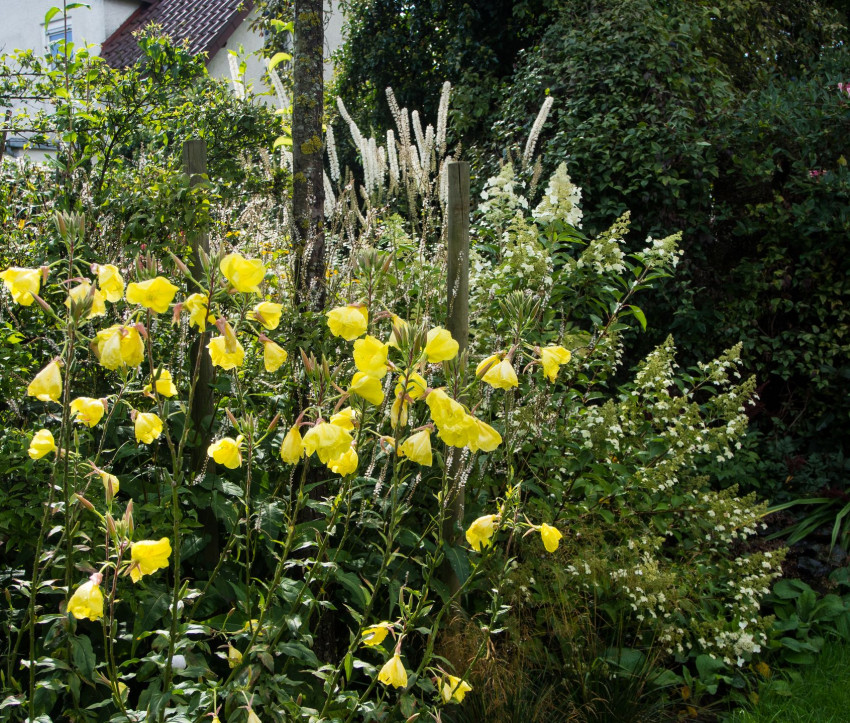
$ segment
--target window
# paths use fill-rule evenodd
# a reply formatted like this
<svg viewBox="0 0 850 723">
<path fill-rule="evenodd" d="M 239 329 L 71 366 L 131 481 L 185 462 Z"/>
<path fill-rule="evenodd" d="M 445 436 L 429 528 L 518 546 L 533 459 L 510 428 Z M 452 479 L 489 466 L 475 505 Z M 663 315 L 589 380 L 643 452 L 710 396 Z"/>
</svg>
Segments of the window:
<svg viewBox="0 0 850 723">
<path fill-rule="evenodd" d="M 59 20 L 53 21 L 48 24 L 45 30 L 46 36 L 46 48 L 48 53 L 55 56 L 63 54 L 62 47 L 63 40 L 69 43 L 73 42 L 73 35 L 70 20 L 66 24 L 65 20 L 60 18 Z"/>
</svg>

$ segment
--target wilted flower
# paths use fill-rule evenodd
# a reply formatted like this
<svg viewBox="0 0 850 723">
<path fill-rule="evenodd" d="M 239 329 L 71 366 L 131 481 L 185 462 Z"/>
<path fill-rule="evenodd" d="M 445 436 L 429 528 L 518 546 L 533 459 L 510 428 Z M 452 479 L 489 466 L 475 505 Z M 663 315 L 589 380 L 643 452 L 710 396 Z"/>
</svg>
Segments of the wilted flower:
<svg viewBox="0 0 850 723">
<path fill-rule="evenodd" d="M 114 325 L 98 332 L 95 339 L 97 354 L 100 364 L 108 369 L 114 370 L 122 366 L 136 367 L 144 360 L 144 345 L 138 330 L 132 326 Z"/>
<path fill-rule="evenodd" d="M 561 532 L 555 527 L 542 522 L 539 529 L 544 546 L 547 551 L 551 553 L 555 552 L 558 548 L 560 541 L 563 536 Z"/>
<path fill-rule="evenodd" d="M 168 559 L 172 550 L 169 539 L 164 537 L 157 541 L 148 540 L 133 543 L 131 547 L 131 562 L 130 575 L 133 582 L 137 582 L 142 576 L 151 574 L 157 570 L 168 566 Z"/>
<path fill-rule="evenodd" d="M 391 408 L 391 427 L 394 429 L 401 425 L 402 427 L 406 425 L 408 421 L 408 412 L 409 402 L 403 401 L 400 397 L 396 397 Z"/>
<path fill-rule="evenodd" d="M 400 445 L 399 450 L 400 455 L 408 457 L 411 460 L 425 466 L 431 466 L 433 462 L 429 428 L 415 433 L 409 437 Z"/>
<path fill-rule="evenodd" d="M 471 691 L 472 687 L 465 681 L 455 676 L 450 675 L 446 675 L 446 677 L 442 682 L 440 689 L 442 698 L 445 703 L 449 703 L 453 700 L 457 702 L 462 702 L 466 693 Z"/>
<path fill-rule="evenodd" d="M 356 471 L 359 461 L 358 455 L 353 447 L 349 447 L 342 455 L 328 462 L 327 466 L 333 472 L 342 476 L 345 476 Z"/>
<path fill-rule="evenodd" d="M 158 314 L 167 311 L 179 288 L 164 277 L 158 276 L 154 278 L 140 282 L 129 283 L 126 290 L 126 300 L 130 303 L 137 304 Z"/>
<path fill-rule="evenodd" d="M 156 380 L 156 390 L 159 395 L 165 397 L 173 397 L 179 392 L 173 382 L 171 374 L 168 370 L 163 369 L 161 370 L 156 370 L 153 375 Z M 153 388 L 152 384 L 149 384 L 144 387 L 144 392 L 151 393 Z"/>
<path fill-rule="evenodd" d="M 227 658 L 230 669 L 235 668 L 241 663 L 243 656 L 241 652 L 229 643 L 228 642 L 228 647 Z"/>
<path fill-rule="evenodd" d="M 560 366 L 567 363 L 571 360 L 571 352 L 561 346 L 548 346 L 540 350 L 540 358 L 543 368 L 545 376 L 549 379 L 549 381 L 554 383 L 558 375 Z"/>
<path fill-rule="evenodd" d="M 39 294 L 42 275 L 41 269 L 32 269 L 15 267 L 11 267 L 0 273 L 0 276 L 15 302 L 23 306 L 30 306 L 34 299 L 33 294 Z"/>
<path fill-rule="evenodd" d="M 437 327 L 432 329 L 427 333 L 425 351 L 428 362 L 434 363 L 454 359 L 457 355 L 459 349 L 459 345 L 457 341 L 453 339 L 449 331 L 441 327 Z"/>
<path fill-rule="evenodd" d="M 80 397 L 71 401 L 70 406 L 71 413 L 75 415 L 75 420 L 83 423 L 90 427 L 96 426 L 105 414 L 105 408 L 102 400 L 86 397 Z"/>
<path fill-rule="evenodd" d="M 220 264 L 220 270 L 233 288 L 242 293 L 260 293 L 259 284 L 263 281 L 265 274 L 265 267 L 260 259 L 247 259 L 237 253 L 231 253 L 224 257 Z"/>
<path fill-rule="evenodd" d="M 373 405 L 380 405 L 384 399 L 384 394 L 380 380 L 378 378 L 362 372 L 356 372 L 353 377 L 348 391 L 365 399 Z"/>
<path fill-rule="evenodd" d="M 92 270 L 98 274 L 98 285 L 110 303 L 114 303 L 122 299 L 124 293 L 125 283 L 118 268 L 112 264 L 102 265 L 94 264 Z"/>
<path fill-rule="evenodd" d="M 353 355 L 356 368 L 361 372 L 380 379 L 386 375 L 389 346 L 371 335 L 367 335 L 365 338 L 356 340 L 354 344 Z"/>
<path fill-rule="evenodd" d="M 297 463 L 304 454 L 304 447 L 302 437 L 297 425 L 293 425 L 283 439 L 280 450 L 281 459 L 286 463 L 291 464 Z"/>
<path fill-rule="evenodd" d="M 264 301 L 254 306 L 251 316 L 265 328 L 269 330 L 273 330 L 277 328 L 280 322 L 282 308 L 282 304 Z"/>
<path fill-rule="evenodd" d="M 399 688 L 404 688 L 408 681 L 407 674 L 399 654 L 395 653 L 384 665 L 379 672 L 378 676 L 378 680 L 388 686 L 393 686 Z"/>
<path fill-rule="evenodd" d="M 33 437 L 29 446 L 28 453 L 31 459 L 36 460 L 40 459 L 57 449 L 53 435 L 48 429 L 40 429 Z"/>
<path fill-rule="evenodd" d="M 208 456 L 212 457 L 217 464 L 221 464 L 230 469 L 235 469 L 241 466 L 242 462 L 241 448 L 241 444 L 244 438 L 240 435 L 235 440 L 229 437 L 225 437 L 211 444 L 208 448 Z"/>
<path fill-rule="evenodd" d="M 91 580 L 82 584 L 75 590 L 68 603 L 68 610 L 76 619 L 88 619 L 95 621 L 103 617 L 104 603 L 104 597 L 99 585 Z"/>
<path fill-rule="evenodd" d="M 137 412 L 134 421 L 134 429 L 137 442 L 142 442 L 146 444 L 150 444 L 161 435 L 163 428 L 163 422 L 155 413 L 145 413 Z"/>
<path fill-rule="evenodd" d="M 303 438 L 303 444 L 308 456 L 316 453 L 323 464 L 327 464 L 343 455 L 351 446 L 353 440 L 348 431 L 338 426 L 325 422 L 321 422 L 310 428 Z"/>
<path fill-rule="evenodd" d="M 52 361 L 37 374 L 27 387 L 27 395 L 35 397 L 41 401 L 51 401 L 58 402 L 62 392 L 62 379 L 59 365 L 57 361 Z"/>
<path fill-rule="evenodd" d="M 335 335 L 343 338 L 348 341 L 353 340 L 365 333 L 368 327 L 368 311 L 365 306 L 355 305 L 346 305 L 348 306 L 337 307 L 327 312 L 329 330 Z"/>
<path fill-rule="evenodd" d="M 274 342 L 270 340 L 263 340 L 264 350 L 264 366 L 267 372 L 275 372 L 285 363 L 288 358 L 288 353 L 284 349 Z"/>
<path fill-rule="evenodd" d="M 487 515 L 478 518 L 470 525 L 465 534 L 467 541 L 474 550 L 481 551 L 481 549 L 490 545 L 492 536 L 494 534 L 496 515 Z"/>
</svg>

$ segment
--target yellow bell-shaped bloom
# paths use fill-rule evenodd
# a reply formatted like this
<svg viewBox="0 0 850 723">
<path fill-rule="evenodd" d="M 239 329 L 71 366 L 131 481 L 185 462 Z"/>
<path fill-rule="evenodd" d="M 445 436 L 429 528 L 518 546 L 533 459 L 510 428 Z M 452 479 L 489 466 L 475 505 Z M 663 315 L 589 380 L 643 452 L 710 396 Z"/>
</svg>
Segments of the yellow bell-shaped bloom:
<svg viewBox="0 0 850 723">
<path fill-rule="evenodd" d="M 31 459 L 36 460 L 40 459 L 57 449 L 53 435 L 48 429 L 40 429 L 33 437 L 29 446 L 28 453 Z"/>
<path fill-rule="evenodd" d="M 169 398 L 176 395 L 179 392 L 173 382 L 172 376 L 167 369 L 155 370 L 154 377 L 156 380 L 156 390 L 158 395 Z M 147 384 L 144 388 L 144 392 L 149 394 L 153 392 L 153 384 Z"/>
<path fill-rule="evenodd" d="M 40 371 L 27 387 L 27 395 L 35 397 L 40 400 L 45 402 L 50 401 L 58 402 L 62 392 L 62 379 L 60 369 L 58 362 L 53 361 Z"/>
<path fill-rule="evenodd" d="M 99 585 L 92 581 L 87 581 L 78 587 L 74 592 L 69 601 L 67 610 L 77 619 L 88 619 L 95 621 L 103 617 L 104 605 L 104 597 Z"/>
<path fill-rule="evenodd" d="M 475 432 L 470 434 L 470 440 L 468 445 L 473 452 L 480 450 L 486 452 L 492 452 L 501 444 L 502 438 L 498 431 L 486 423 L 478 419 L 473 418 L 475 422 Z"/>
<path fill-rule="evenodd" d="M 133 282 L 128 285 L 126 291 L 126 301 L 147 308 L 158 314 L 166 312 L 179 288 L 164 277 L 159 276 L 154 278 L 140 282 Z"/>
<path fill-rule="evenodd" d="M 385 685 L 400 688 L 406 687 L 408 680 L 407 674 L 399 654 L 395 653 L 384 665 L 379 672 L 378 676 L 378 680 Z"/>
<path fill-rule="evenodd" d="M 249 709 L 247 718 L 246 723 L 262 723 L 261 719 L 258 716 L 253 709 Z"/>
<path fill-rule="evenodd" d="M 389 346 L 371 335 L 368 335 L 362 339 L 357 339 L 354 344 L 353 355 L 356 368 L 363 373 L 381 379 L 386 375 L 388 369 L 387 362 Z"/>
<path fill-rule="evenodd" d="M 487 515 L 478 518 L 470 525 L 465 534 L 467 541 L 474 550 L 479 551 L 491 544 L 491 539 L 494 534 L 496 515 Z"/>
<path fill-rule="evenodd" d="M 231 253 L 224 257 L 220 264 L 220 270 L 233 288 L 242 293 L 260 293 L 259 285 L 263 282 L 266 270 L 261 259 L 247 259 L 237 253 Z"/>
<path fill-rule="evenodd" d="M 320 422 L 309 429 L 303 438 L 304 448 L 308 456 L 316 453 L 323 464 L 327 464 L 343 455 L 351 446 L 353 440 L 348 431 L 338 426 L 325 422 Z"/>
<path fill-rule="evenodd" d="M 304 454 L 304 449 L 303 440 L 297 425 L 293 425 L 283 439 L 280 450 L 280 455 L 283 461 L 288 464 L 294 464 L 298 462 Z"/>
<path fill-rule="evenodd" d="M 362 642 L 368 646 L 376 646 L 381 644 L 386 637 L 390 628 L 392 627 L 392 624 L 388 622 L 382 622 L 377 625 L 365 628 L 362 633 Z"/>
<path fill-rule="evenodd" d="M 474 448 L 477 442 L 478 432 L 476 420 L 472 415 L 464 413 L 462 416 L 452 417 L 446 420 L 442 424 L 438 424 L 438 437 L 444 441 L 447 445 L 459 448 L 467 447 Z"/>
<path fill-rule="evenodd" d="M 569 362 L 572 356 L 570 351 L 561 346 L 548 346 L 540 350 L 540 358 L 543 368 L 545 376 L 549 379 L 549 381 L 554 383 L 559 373 L 560 366 Z"/>
<path fill-rule="evenodd" d="M 448 703 L 453 700 L 459 703 L 462 702 L 467 692 L 471 692 L 472 688 L 467 682 L 455 676 L 450 675 L 446 675 L 441 685 L 441 696 L 444 702 Z"/>
<path fill-rule="evenodd" d="M 91 428 L 97 425 L 105 414 L 105 407 L 102 400 L 88 397 L 80 397 L 71 401 L 70 406 L 71 413 L 75 415 L 75 421 L 81 422 Z"/>
<path fill-rule="evenodd" d="M 506 359 L 500 359 L 498 355 L 494 355 L 482 361 L 478 366 L 476 371 L 476 375 L 481 377 L 482 381 L 497 389 L 509 389 L 518 386 L 518 378 L 510 362 Z"/>
<path fill-rule="evenodd" d="M 251 315 L 253 319 L 257 321 L 265 328 L 269 330 L 273 330 L 277 328 L 280 322 L 282 308 L 282 304 L 274 303 L 265 301 L 258 304 L 254 307 Z"/>
<path fill-rule="evenodd" d="M 241 366 L 244 362 L 244 349 L 238 341 L 233 344 L 228 345 L 228 339 L 224 336 L 217 336 L 212 338 L 207 345 L 213 365 L 221 367 L 224 370 L 230 370 Z M 232 351 L 228 351 L 228 346 L 231 346 Z"/>
<path fill-rule="evenodd" d="M 480 377 L 501 361 L 501 356 L 497 353 L 486 358 L 479 363 L 476 368 L 476 376 Z"/>
<path fill-rule="evenodd" d="M 332 415 L 330 419 L 330 423 L 343 428 L 349 431 L 353 430 L 358 420 L 359 415 L 358 411 L 349 406 L 342 409 L 337 413 Z"/>
<path fill-rule="evenodd" d="M 94 265 L 93 269 L 98 275 L 98 285 L 101 291 L 105 294 L 106 298 L 111 304 L 121 300 L 124 294 L 125 283 L 118 268 L 110 264 L 106 265 Z"/>
<path fill-rule="evenodd" d="M 264 366 L 267 372 L 275 372 L 288 360 L 288 353 L 281 347 L 271 340 L 263 341 L 264 347 Z"/>
<path fill-rule="evenodd" d="M 114 325 L 97 333 L 95 341 L 97 354 L 100 364 L 110 370 L 115 370 L 122 366 L 136 367 L 144 360 L 144 344 L 138 330 L 132 326 Z"/>
<path fill-rule="evenodd" d="M 357 305 L 346 305 L 348 306 L 337 307 L 327 312 L 329 329 L 333 334 L 350 342 L 365 333 L 368 327 L 368 311 L 366 307 Z"/>
<path fill-rule="evenodd" d="M 392 429 L 396 429 L 400 425 L 403 427 L 407 425 L 409 412 L 409 402 L 403 401 L 400 397 L 396 397 L 391 408 L 391 425 Z"/>
<path fill-rule="evenodd" d="M 432 418 L 438 427 L 453 422 L 457 423 L 467 414 L 463 406 L 448 396 L 444 389 L 440 388 L 432 390 L 425 399 L 425 401 L 431 413 Z"/>
<path fill-rule="evenodd" d="M 209 318 L 208 297 L 206 294 L 194 293 L 185 299 L 183 305 L 189 312 L 189 322 L 190 326 L 194 325 L 200 332 L 205 332 L 207 321 L 215 321 Z"/>
<path fill-rule="evenodd" d="M 107 498 L 113 497 L 120 491 L 120 483 L 118 477 L 105 471 L 99 472 L 103 483 Z M 111 486 L 111 492 L 109 491 Z"/>
<path fill-rule="evenodd" d="M 0 273 L 0 277 L 11 294 L 15 303 L 24 306 L 30 306 L 34 300 L 33 294 L 39 293 L 42 276 L 41 269 L 34 269 L 15 267 L 11 267 Z"/>
<path fill-rule="evenodd" d="M 171 545 L 168 538 L 164 537 L 156 541 L 150 540 L 134 542 L 131 547 L 131 562 L 130 575 L 133 582 L 137 582 L 142 576 L 151 574 L 157 570 L 168 567 L 168 559 L 172 551 Z"/>
<path fill-rule="evenodd" d="M 163 430 L 163 421 L 155 414 L 138 412 L 135 417 L 134 426 L 135 437 L 138 442 L 142 442 L 146 444 L 150 444 L 160 436 Z"/>
<path fill-rule="evenodd" d="M 228 642 L 228 651 L 227 656 L 228 664 L 231 669 L 235 668 L 241 663 L 243 658 L 243 654 L 237 649 Z"/>
<path fill-rule="evenodd" d="M 328 462 L 327 466 L 333 472 L 342 476 L 350 475 L 357 470 L 359 459 L 357 454 L 353 447 L 349 447 L 347 451 L 338 457 Z"/>
<path fill-rule="evenodd" d="M 457 356 L 459 348 L 458 342 L 453 339 L 449 331 L 440 327 L 432 328 L 427 334 L 425 350 L 425 354 L 428 362 L 433 363 L 451 360 Z"/>
<path fill-rule="evenodd" d="M 413 372 L 407 376 L 406 395 L 409 399 L 414 401 L 422 397 L 427 386 L 425 379 L 419 373 Z M 397 398 L 402 396 L 403 389 L 402 385 L 405 375 L 401 374 L 393 392 Z"/>
<path fill-rule="evenodd" d="M 551 553 L 555 552 L 558 548 L 560 541 L 563 536 L 561 532 L 555 527 L 542 522 L 539 528 L 543 544 L 546 550 Z"/>
<path fill-rule="evenodd" d="M 353 377 L 348 391 L 361 397 L 373 405 L 380 405 L 384 399 L 384 394 L 381 381 L 377 378 L 362 372 L 356 372 Z"/>
<path fill-rule="evenodd" d="M 90 296 L 91 300 L 91 306 L 89 311 L 85 318 L 86 320 L 105 315 L 106 311 L 105 298 L 103 292 L 97 289 L 92 293 L 92 287 L 89 282 L 83 281 L 70 290 L 69 294 L 65 302 L 65 306 L 70 309 L 72 304 L 83 304 Z"/>
<path fill-rule="evenodd" d="M 399 450 L 400 454 L 421 465 L 426 466 L 431 466 L 433 462 L 429 428 L 415 433 L 409 437 L 400 445 Z"/>
<path fill-rule="evenodd" d="M 223 465 L 230 469 L 235 469 L 241 466 L 242 462 L 241 447 L 243 438 L 241 435 L 236 439 L 225 437 L 211 444 L 208 448 L 208 456 L 213 458 L 216 463 Z"/>
</svg>

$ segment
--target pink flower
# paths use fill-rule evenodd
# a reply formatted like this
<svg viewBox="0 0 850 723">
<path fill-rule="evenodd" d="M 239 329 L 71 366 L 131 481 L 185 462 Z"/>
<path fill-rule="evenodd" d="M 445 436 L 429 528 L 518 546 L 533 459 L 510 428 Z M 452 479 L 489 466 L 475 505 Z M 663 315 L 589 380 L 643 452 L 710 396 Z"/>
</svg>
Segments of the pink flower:
<svg viewBox="0 0 850 723">
<path fill-rule="evenodd" d="M 850 82 L 841 83 L 841 82 L 837 84 L 837 86 L 840 92 L 844 92 L 848 94 L 850 97 Z"/>
</svg>

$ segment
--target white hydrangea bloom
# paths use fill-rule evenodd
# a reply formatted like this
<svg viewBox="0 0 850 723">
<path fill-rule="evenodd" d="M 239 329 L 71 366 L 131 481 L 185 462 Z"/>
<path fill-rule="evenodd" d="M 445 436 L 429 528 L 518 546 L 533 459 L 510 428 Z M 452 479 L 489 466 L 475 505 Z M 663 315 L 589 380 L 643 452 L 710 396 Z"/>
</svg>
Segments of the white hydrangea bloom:
<svg viewBox="0 0 850 723">
<path fill-rule="evenodd" d="M 573 184 L 567 172 L 567 163 L 561 163 L 550 179 L 542 199 L 532 213 L 533 218 L 540 224 L 549 224 L 559 220 L 576 228 L 581 228 L 583 213 L 579 205 L 582 193 L 581 188 Z"/>
</svg>

